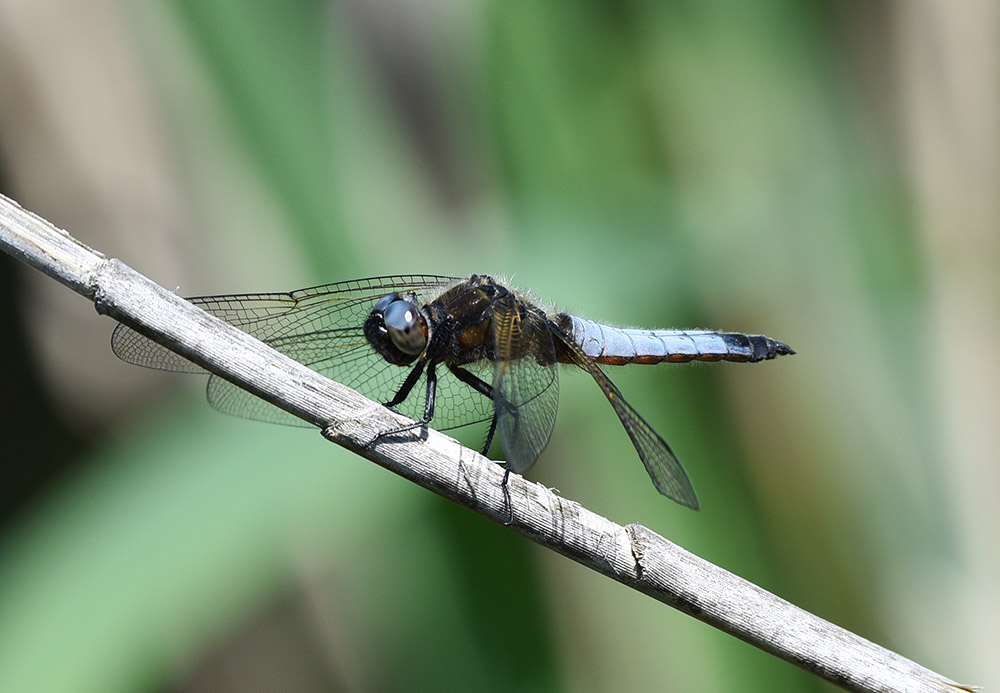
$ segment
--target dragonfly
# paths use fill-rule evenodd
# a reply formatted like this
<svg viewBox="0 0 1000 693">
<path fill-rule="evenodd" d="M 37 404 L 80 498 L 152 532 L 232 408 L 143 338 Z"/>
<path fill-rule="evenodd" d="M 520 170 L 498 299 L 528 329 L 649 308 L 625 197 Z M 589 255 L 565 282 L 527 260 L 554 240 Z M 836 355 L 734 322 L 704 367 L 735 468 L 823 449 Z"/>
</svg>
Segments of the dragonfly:
<svg viewBox="0 0 1000 693">
<path fill-rule="evenodd" d="M 395 275 L 345 281 L 282 293 L 255 293 L 193 297 L 187 300 L 297 361 L 413 419 L 413 424 L 383 433 L 380 437 L 430 425 L 441 431 L 489 421 L 483 452 L 484 456 L 497 436 L 506 455 L 504 489 L 510 472 L 523 473 L 533 465 L 552 435 L 558 406 L 560 365 L 576 366 L 590 374 L 615 411 L 658 492 L 680 504 L 697 510 L 699 502 L 691 481 L 670 446 L 628 402 L 601 367 L 610 366 L 706 361 L 757 362 L 795 353 L 791 346 L 762 335 L 715 331 L 621 328 L 542 308 L 530 296 L 491 276 L 474 274 L 465 278 L 434 275 Z M 203 369 L 121 323 L 112 334 L 112 350 L 121 360 L 140 366 L 177 372 L 208 373 Z M 259 421 L 297 425 L 308 424 L 214 374 L 206 386 L 209 403 L 222 412 Z"/>
</svg>

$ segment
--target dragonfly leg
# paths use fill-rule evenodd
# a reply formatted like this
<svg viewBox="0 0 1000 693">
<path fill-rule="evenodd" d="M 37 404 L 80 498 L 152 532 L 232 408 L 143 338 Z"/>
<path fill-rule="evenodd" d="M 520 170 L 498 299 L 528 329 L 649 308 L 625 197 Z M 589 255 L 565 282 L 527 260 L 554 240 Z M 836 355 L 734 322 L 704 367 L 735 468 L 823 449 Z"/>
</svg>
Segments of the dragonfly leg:
<svg viewBox="0 0 1000 693">
<path fill-rule="evenodd" d="M 462 382 L 468 385 L 488 398 L 493 399 L 493 387 L 480 378 L 464 368 L 457 366 L 453 366 L 449 365 L 449 370 Z"/>
<path fill-rule="evenodd" d="M 482 453 L 485 457 L 489 449 L 497 429 L 498 424 L 501 411 L 507 411 L 514 421 L 515 431 L 517 430 L 519 413 L 516 407 L 512 407 L 503 402 L 494 400 L 494 410 L 489 429 L 486 436 Z M 507 476 L 505 474 L 504 483 L 504 490 L 507 494 L 506 483 Z"/>
<path fill-rule="evenodd" d="M 496 431 L 499 417 L 497 404 L 494 395 L 494 388 L 477 376 L 465 369 L 458 366 L 449 366 L 449 370 L 462 382 L 468 385 L 488 398 L 494 401 L 494 412 L 481 454 L 486 455 L 490 447 Z M 504 525 L 509 527 L 513 522 L 513 513 L 508 482 L 510 473 L 509 467 L 505 467 L 505 473 L 501 484 L 507 515 Z M 516 421 L 517 409 L 501 403 L 501 407 L 508 408 Z"/>
<path fill-rule="evenodd" d="M 513 523 L 513 511 L 508 483 L 510 472 L 509 467 L 505 469 L 505 473 L 502 481 L 501 486 L 503 492 L 505 505 L 507 509 L 507 517 L 504 522 L 504 526 L 511 526 Z"/>
<path fill-rule="evenodd" d="M 427 384 L 424 415 L 422 419 L 396 428 L 381 432 L 365 445 L 366 448 L 383 438 L 416 429 L 425 427 L 433 417 L 435 407 L 437 378 L 436 379 L 435 363 L 431 362 L 427 367 Z M 423 372 L 425 363 L 421 362 L 413 369 L 391 401 L 385 404 L 386 407 L 393 407 L 404 401 Z"/>
<path fill-rule="evenodd" d="M 424 416 L 421 424 L 425 425 L 429 423 L 433 417 L 435 407 L 437 378 L 436 377 L 435 363 L 431 362 L 427 369 L 427 385 L 426 392 Z"/>
<path fill-rule="evenodd" d="M 516 407 L 509 406 L 505 402 L 497 400 L 496 392 L 493 387 L 474 374 L 459 366 L 448 366 L 452 373 L 462 382 L 468 385 L 494 402 L 494 412 L 482 452 L 485 456 L 489 448 L 496 431 L 500 411 L 504 411 L 510 414 L 514 419 L 516 427 L 518 412 Z"/>
<path fill-rule="evenodd" d="M 383 404 L 388 408 L 392 408 L 403 402 L 408 396 L 419 379 L 427 362 L 420 360 L 407 376 L 396 393 L 390 401 Z"/>
<path fill-rule="evenodd" d="M 453 366 L 449 365 L 449 370 L 462 382 L 466 384 L 489 399 L 493 401 L 494 394 L 493 387 L 469 371 L 459 366 Z M 482 451 L 482 455 L 486 455 L 489 449 L 496 430 L 498 418 L 494 407 L 494 412 Z"/>
<path fill-rule="evenodd" d="M 486 436 L 484 442 L 482 453 L 485 457 L 490 447 L 497 428 L 498 418 L 496 410 L 495 410 Z"/>
</svg>

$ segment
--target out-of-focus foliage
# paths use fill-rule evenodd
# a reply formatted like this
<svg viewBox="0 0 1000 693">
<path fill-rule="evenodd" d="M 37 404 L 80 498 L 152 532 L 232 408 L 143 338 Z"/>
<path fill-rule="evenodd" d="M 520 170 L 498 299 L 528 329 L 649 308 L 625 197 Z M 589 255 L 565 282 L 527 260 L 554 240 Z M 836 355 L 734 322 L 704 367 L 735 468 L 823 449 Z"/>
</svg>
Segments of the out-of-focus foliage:
<svg viewBox="0 0 1000 693">
<path fill-rule="evenodd" d="M 638 521 L 789 600 L 954 678 L 985 685 L 1000 678 L 988 654 L 997 637 L 996 503 L 996 420 L 1000 376 L 991 356 L 1000 338 L 997 274 L 997 100 L 968 96 L 996 83 L 996 23 L 985 3 L 970 2 L 961 21 L 933 14 L 933 6 L 794 3 L 344 2 L 231 3 L 164 0 L 76 9 L 48 2 L 0 9 L 0 141 L 4 191 L 92 244 L 187 294 L 279 290 L 376 274 L 494 272 L 561 307 L 613 323 L 758 331 L 792 344 L 799 355 L 768 364 L 622 368 L 610 373 L 629 399 L 675 447 L 695 482 L 704 508 L 695 514 L 658 497 L 606 402 L 588 379 L 566 373 L 556 433 L 531 476 L 619 522 Z M 728 636 L 586 571 L 300 431 L 229 419 L 209 409 L 195 386 L 120 365 L 106 346 L 112 325 L 25 272 L 18 277 L 39 391 L 38 428 L 10 427 L 4 471 L 58 467 L 63 471 L 24 489 L 0 540 L 0 690 L 742 690 L 825 690 L 829 686 Z M 83 445 L 78 455 L 34 440 L 46 435 Z"/>
</svg>

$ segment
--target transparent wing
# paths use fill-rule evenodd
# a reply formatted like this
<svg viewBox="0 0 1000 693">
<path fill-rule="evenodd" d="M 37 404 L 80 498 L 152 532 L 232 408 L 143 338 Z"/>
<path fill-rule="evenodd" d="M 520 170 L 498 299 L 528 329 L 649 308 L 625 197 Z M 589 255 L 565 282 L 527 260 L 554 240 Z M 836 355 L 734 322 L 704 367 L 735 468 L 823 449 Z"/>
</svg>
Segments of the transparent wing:
<svg viewBox="0 0 1000 693">
<path fill-rule="evenodd" d="M 617 414 L 655 486 L 659 492 L 681 504 L 695 509 L 699 507 L 697 496 L 686 472 L 670 447 L 625 399 L 619 390 L 597 364 L 570 337 L 553 325 L 553 330 L 567 359 L 576 364 L 591 374 Z"/>
<path fill-rule="evenodd" d="M 494 338 L 496 351 L 494 383 L 494 405 L 497 416 L 497 430 L 506 455 L 508 468 L 519 473 L 526 471 L 534 462 L 549 440 L 555 421 L 558 405 L 558 378 L 555 349 L 547 320 L 543 314 L 510 296 L 497 299 L 493 307 Z"/>
<path fill-rule="evenodd" d="M 367 344 L 361 330 L 363 322 L 375 301 L 390 293 L 412 291 L 420 297 L 430 295 L 451 283 L 454 278 L 425 275 L 379 277 L 335 283 L 285 293 L 254 293 L 195 297 L 187 300 L 281 351 L 280 344 L 310 342 L 327 349 L 331 343 L 343 349 Z M 206 372 L 199 367 L 128 327 L 119 324 L 112 335 L 112 348 L 115 354 L 124 361 L 144 367 L 183 372 Z M 299 346 L 300 354 L 308 350 L 305 344 Z"/>
<path fill-rule="evenodd" d="M 245 331 L 299 362 L 380 402 L 390 401 L 410 369 L 389 364 L 371 348 L 363 333 L 363 323 L 376 302 L 387 294 L 413 292 L 419 302 L 427 302 L 456 279 L 451 277 L 428 275 L 402 275 L 347 281 L 284 293 L 263 293 L 196 297 L 189 300 L 208 312 Z M 493 403 L 449 374 L 442 371 L 439 375 L 437 407 L 433 424 L 435 428 L 451 428 L 490 419 Z M 181 372 L 205 373 L 203 369 L 124 325 L 119 325 L 112 335 L 112 349 L 124 361 L 141 366 Z M 223 412 L 250 419 L 303 426 L 307 424 L 217 376 L 212 375 L 208 385 L 208 398 L 213 407 Z M 415 418 L 422 416 L 427 379 L 422 377 L 407 400 L 398 407 L 400 412 Z"/>
</svg>

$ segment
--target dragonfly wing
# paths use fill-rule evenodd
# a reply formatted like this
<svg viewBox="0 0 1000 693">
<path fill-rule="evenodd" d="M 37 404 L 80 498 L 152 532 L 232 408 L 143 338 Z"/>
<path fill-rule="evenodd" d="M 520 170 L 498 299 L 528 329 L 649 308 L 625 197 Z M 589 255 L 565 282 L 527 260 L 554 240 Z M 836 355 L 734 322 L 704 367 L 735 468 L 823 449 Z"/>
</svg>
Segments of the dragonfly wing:
<svg viewBox="0 0 1000 693">
<path fill-rule="evenodd" d="M 412 291 L 418 296 L 444 288 L 456 278 L 432 275 L 399 275 L 347 281 L 317 286 L 290 292 L 257 293 L 205 296 L 187 298 L 191 303 L 267 343 L 281 339 L 293 341 L 299 336 L 312 334 L 325 328 L 353 326 L 359 328 L 373 303 L 389 293 Z M 204 369 L 123 324 L 118 324 L 112 336 L 112 351 L 122 360 L 135 365 L 170 371 L 204 373 Z"/>
<path fill-rule="evenodd" d="M 558 378 L 555 349 L 547 320 L 537 309 L 530 308 L 512 296 L 497 298 L 493 308 L 493 318 L 495 345 L 494 386 L 494 405 L 497 418 L 497 430 L 506 455 L 508 468 L 521 474 L 533 464 L 551 436 L 558 407 Z"/>
<path fill-rule="evenodd" d="M 111 346 L 114 354 L 120 359 L 131 364 L 159 370 L 190 373 L 207 373 L 204 369 L 162 345 L 148 338 L 126 325 L 119 323 L 115 328 L 112 334 Z"/>
<path fill-rule="evenodd" d="M 309 423 L 252 394 L 236 385 L 216 375 L 212 375 L 209 379 L 207 390 L 207 398 L 211 406 L 217 410 L 227 414 L 262 422 L 304 427 L 312 427 Z"/>
<path fill-rule="evenodd" d="M 561 330 L 553 325 L 554 332 L 561 343 L 560 347 L 571 361 L 590 373 L 604 393 L 617 414 L 655 486 L 660 493 L 685 506 L 697 509 L 699 505 L 696 493 L 686 472 L 668 444 L 639 414 L 626 400 L 618 389 L 592 358 L 588 356 L 576 342 Z"/>
<path fill-rule="evenodd" d="M 438 430 L 447 430 L 488 421 L 493 415 L 493 402 L 458 380 L 446 368 L 438 371 L 435 413 L 431 425 Z M 213 408 L 231 415 L 263 422 L 306 427 L 311 425 L 218 376 L 213 375 L 209 380 L 207 391 L 208 400 Z M 372 362 L 355 373 L 346 368 L 343 362 L 331 361 L 329 369 L 322 364 L 311 364 L 313 370 L 355 389 L 371 399 L 381 403 L 389 401 L 398 389 L 407 374 L 407 369 L 389 364 L 376 355 Z M 416 420 L 422 419 L 427 385 L 425 373 L 420 378 L 408 398 L 394 408 L 397 412 Z M 466 370 L 477 370 L 466 365 Z"/>
<path fill-rule="evenodd" d="M 371 348 L 363 333 L 363 323 L 377 301 L 391 293 L 412 294 L 416 302 L 427 302 L 453 282 L 455 278 L 430 275 L 401 275 L 340 282 L 286 293 L 262 293 L 197 297 L 188 300 L 206 311 L 245 331 L 299 362 L 380 402 L 389 401 L 407 374 L 408 369 L 388 363 Z M 491 403 L 447 373 L 439 377 L 439 402 L 434 427 L 450 428 L 488 419 L 492 412 Z M 127 362 L 146 367 L 185 372 L 205 372 L 201 368 L 124 325 L 118 325 L 112 337 L 112 347 L 116 355 Z M 294 417 L 213 374 L 208 384 L 208 398 L 213 407 L 236 416 L 277 423 L 306 425 Z M 418 419 L 422 414 L 426 381 L 423 376 L 411 395 L 399 408 L 400 412 Z"/>
</svg>

